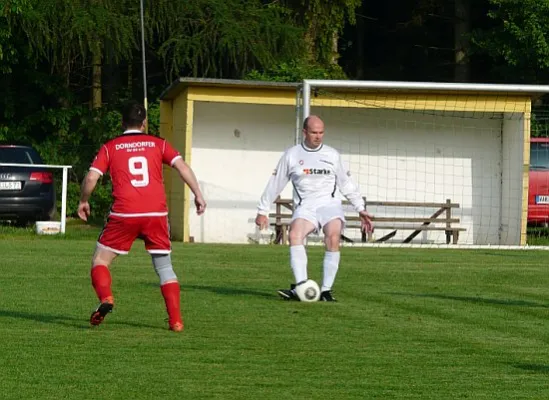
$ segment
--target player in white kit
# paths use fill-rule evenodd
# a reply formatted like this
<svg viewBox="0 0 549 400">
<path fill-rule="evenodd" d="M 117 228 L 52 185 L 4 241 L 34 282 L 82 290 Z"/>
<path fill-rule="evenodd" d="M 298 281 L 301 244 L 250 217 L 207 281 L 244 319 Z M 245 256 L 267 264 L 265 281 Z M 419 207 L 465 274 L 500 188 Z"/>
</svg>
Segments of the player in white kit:
<svg viewBox="0 0 549 400">
<path fill-rule="evenodd" d="M 333 148 L 323 144 L 324 122 L 317 116 L 309 116 L 303 123 L 303 143 L 292 147 L 284 152 L 259 201 L 257 216 L 255 222 L 262 230 L 269 226 L 268 216 L 271 205 L 290 180 L 294 188 L 294 210 L 289 232 L 290 250 L 290 262 L 295 281 L 290 289 L 282 289 L 278 291 L 279 295 L 287 300 L 298 299 L 293 288 L 308 279 L 307 268 L 307 255 L 304 245 L 305 238 L 311 233 L 321 229 L 324 233 L 326 250 L 323 265 L 323 277 L 320 301 L 336 301 L 332 294 L 332 289 L 339 266 L 340 258 L 340 240 L 345 221 L 341 200 L 335 197 L 337 190 L 349 200 L 361 218 L 362 228 L 368 232 L 372 231 L 371 215 L 366 212 L 362 197 L 343 164 L 339 152 Z"/>
</svg>

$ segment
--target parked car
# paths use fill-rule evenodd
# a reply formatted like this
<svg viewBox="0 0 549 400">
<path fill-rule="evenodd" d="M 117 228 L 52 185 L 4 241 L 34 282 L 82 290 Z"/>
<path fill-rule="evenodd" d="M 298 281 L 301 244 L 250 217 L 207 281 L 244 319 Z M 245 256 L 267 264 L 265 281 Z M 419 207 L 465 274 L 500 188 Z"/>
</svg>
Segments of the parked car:
<svg viewBox="0 0 549 400">
<path fill-rule="evenodd" d="M 38 220 L 50 220 L 55 210 L 55 202 L 56 202 L 54 181 L 52 172 L 46 168 L 38 167 L 0 166 L 0 220 L 11 220 L 21 225 L 32 223 Z M 29 146 L 6 144 L 0 144 L 0 164 L 6 163 L 13 164 L 44 164 L 43 160 L 35 149 Z"/>
<path fill-rule="evenodd" d="M 549 225 L 549 138 L 544 137 L 542 138 L 532 138 L 530 148 L 529 188 L 528 203 L 528 223 L 535 225 Z"/>
</svg>

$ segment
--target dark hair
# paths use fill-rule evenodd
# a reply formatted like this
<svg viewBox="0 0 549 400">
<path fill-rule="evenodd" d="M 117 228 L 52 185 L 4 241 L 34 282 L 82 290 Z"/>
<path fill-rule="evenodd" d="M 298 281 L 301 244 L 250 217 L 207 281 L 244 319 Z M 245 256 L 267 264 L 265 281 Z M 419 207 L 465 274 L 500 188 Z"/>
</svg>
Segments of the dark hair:
<svg viewBox="0 0 549 400">
<path fill-rule="evenodd" d="M 305 118 L 303 122 L 303 128 L 304 130 L 308 130 L 308 123 L 311 117 L 312 116 L 309 116 Z"/>
<path fill-rule="evenodd" d="M 143 123 L 147 116 L 147 113 L 144 107 L 140 104 L 136 102 L 130 102 L 123 107 L 122 114 L 122 124 L 124 129 L 140 127 Z"/>
</svg>

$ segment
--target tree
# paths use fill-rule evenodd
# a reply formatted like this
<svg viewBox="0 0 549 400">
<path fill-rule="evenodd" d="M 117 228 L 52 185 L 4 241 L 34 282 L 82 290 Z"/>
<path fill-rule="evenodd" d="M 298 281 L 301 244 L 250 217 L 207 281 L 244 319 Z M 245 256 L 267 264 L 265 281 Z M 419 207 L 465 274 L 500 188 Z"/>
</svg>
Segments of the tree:
<svg viewBox="0 0 549 400">
<path fill-rule="evenodd" d="M 264 4 L 259 0 L 190 0 L 186 1 L 158 0 L 148 5 L 147 13 L 148 22 L 147 26 L 149 42 L 156 40 L 159 45 L 158 54 L 162 57 L 169 79 L 175 76 L 184 75 L 207 77 L 227 77 L 240 78 L 250 69 L 268 67 L 280 59 L 288 59 L 299 55 L 302 48 L 301 29 L 295 24 L 287 10 L 276 2 Z"/>
<path fill-rule="evenodd" d="M 116 61 L 132 58 L 132 50 L 136 48 L 136 26 L 135 22 L 136 8 L 130 0 L 52 0 L 48 1 L 28 0 L 28 7 L 25 13 L 11 14 L 7 17 L 8 27 L 13 32 L 19 30 L 28 38 L 27 47 L 37 64 L 44 60 L 49 64 L 51 73 L 62 76 L 68 90 L 73 79 L 79 79 L 83 69 L 89 70 L 90 65 L 94 68 L 91 101 L 93 107 L 101 106 L 101 75 L 100 70 L 103 48 L 107 43 L 113 57 Z M 64 106 L 68 106 L 67 99 L 59 99 Z M 87 75 L 83 81 L 89 81 Z"/>
<path fill-rule="evenodd" d="M 455 59 L 454 80 L 457 82 L 470 82 L 470 67 L 469 58 L 471 51 L 471 11 L 470 0 L 455 0 L 454 7 L 455 17 L 454 28 L 454 51 Z"/>
<path fill-rule="evenodd" d="M 523 0 L 519 2 L 514 0 L 490 0 L 491 8 L 487 14 L 493 23 L 491 27 L 476 30 L 474 37 L 475 50 L 477 54 L 489 56 L 494 61 L 496 75 L 500 80 L 512 82 L 545 83 L 549 82 L 549 32 L 547 28 L 549 24 L 549 0 Z"/>
<path fill-rule="evenodd" d="M 299 23 L 305 27 L 304 41 L 306 45 L 306 55 L 308 61 L 317 62 L 321 64 L 336 64 L 339 57 L 338 41 L 339 37 L 347 23 L 355 25 L 356 19 L 356 9 L 361 6 L 363 0 L 282 0 L 282 4 L 294 10 L 297 15 Z"/>
</svg>

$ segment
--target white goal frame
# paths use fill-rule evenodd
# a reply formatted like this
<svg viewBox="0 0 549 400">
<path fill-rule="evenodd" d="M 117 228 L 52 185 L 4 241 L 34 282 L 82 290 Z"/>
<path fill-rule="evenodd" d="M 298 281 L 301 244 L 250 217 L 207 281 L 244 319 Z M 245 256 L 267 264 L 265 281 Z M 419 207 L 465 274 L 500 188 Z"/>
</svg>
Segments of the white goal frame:
<svg viewBox="0 0 549 400">
<path fill-rule="evenodd" d="M 58 165 L 36 164 L 28 164 L 6 163 L 0 163 L 0 167 L 4 166 L 9 167 L 41 168 L 54 169 L 63 169 L 62 186 L 62 193 L 61 216 L 61 221 L 60 233 L 65 233 L 66 229 L 66 209 L 67 197 L 68 175 L 68 170 L 73 167 L 69 165 Z"/>
<path fill-rule="evenodd" d="M 305 79 L 296 89 L 296 121 L 295 144 L 301 143 L 302 137 L 301 129 L 304 121 L 311 113 L 311 105 L 314 104 L 313 95 L 316 95 L 315 90 L 319 89 L 348 90 L 368 90 L 374 93 L 376 90 L 385 93 L 393 91 L 397 92 L 402 91 L 410 93 L 435 93 L 453 95 L 461 94 L 510 95 L 522 95 L 532 97 L 549 94 L 549 85 L 498 84 L 466 83 L 413 82 L 407 81 L 366 81 Z M 375 244 L 371 243 L 363 244 L 355 243 L 354 246 L 371 246 L 420 247 L 483 248 L 487 247 L 507 249 L 543 248 L 548 249 L 544 246 L 512 245 L 466 244 L 451 245 L 447 246 L 443 245 L 407 244 Z"/>
</svg>

